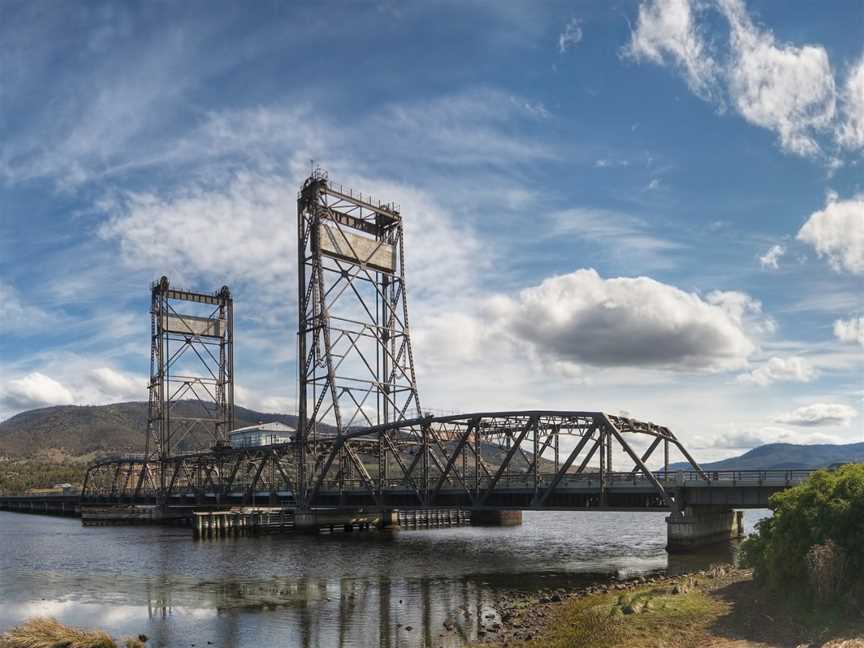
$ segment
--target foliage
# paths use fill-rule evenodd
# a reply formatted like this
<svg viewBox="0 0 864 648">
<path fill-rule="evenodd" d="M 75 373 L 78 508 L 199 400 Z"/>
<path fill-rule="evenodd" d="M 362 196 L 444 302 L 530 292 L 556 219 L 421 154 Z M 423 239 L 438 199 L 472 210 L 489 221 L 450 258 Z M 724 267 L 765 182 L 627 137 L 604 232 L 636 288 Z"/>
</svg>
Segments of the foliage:
<svg viewBox="0 0 864 648">
<path fill-rule="evenodd" d="M 81 487 L 87 466 L 80 463 L 65 462 L 61 463 L 53 463 L 30 460 L 20 460 L 8 459 L 0 461 L 0 494 L 22 494 L 32 488 L 48 488 L 61 483 L 69 483 L 76 487 Z"/>
<path fill-rule="evenodd" d="M 769 504 L 775 515 L 758 523 L 756 532 L 742 544 L 741 560 L 744 565 L 753 568 L 756 581 L 776 592 L 790 592 L 810 601 L 828 598 L 855 605 L 864 604 L 864 487 L 864 464 L 849 464 L 834 470 L 821 470 L 813 474 L 806 482 L 772 496 Z"/>
</svg>

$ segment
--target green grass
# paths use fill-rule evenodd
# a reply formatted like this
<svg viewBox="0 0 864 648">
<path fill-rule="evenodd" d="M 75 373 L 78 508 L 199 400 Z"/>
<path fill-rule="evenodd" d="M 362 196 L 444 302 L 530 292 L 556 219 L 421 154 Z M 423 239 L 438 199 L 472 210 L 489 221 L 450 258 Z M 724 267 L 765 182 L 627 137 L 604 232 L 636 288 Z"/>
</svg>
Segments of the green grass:
<svg viewBox="0 0 864 648">
<path fill-rule="evenodd" d="M 698 641 L 714 621 L 728 610 L 728 606 L 697 590 L 672 595 L 670 588 L 645 587 L 622 594 L 614 593 L 598 595 L 568 601 L 557 610 L 547 630 L 539 637 L 518 645 L 528 648 L 585 648 L 599 646 L 621 648 L 634 648 L 688 646 L 698 645 Z"/>
</svg>

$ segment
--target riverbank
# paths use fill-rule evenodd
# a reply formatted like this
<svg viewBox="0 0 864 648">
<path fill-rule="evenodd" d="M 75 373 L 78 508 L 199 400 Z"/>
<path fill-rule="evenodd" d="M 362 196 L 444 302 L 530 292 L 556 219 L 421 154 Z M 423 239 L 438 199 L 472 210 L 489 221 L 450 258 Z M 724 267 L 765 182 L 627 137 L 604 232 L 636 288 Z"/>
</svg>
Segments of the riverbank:
<svg viewBox="0 0 864 648">
<path fill-rule="evenodd" d="M 0 648 L 122 648 L 145 648 L 146 637 L 142 635 L 137 638 L 127 638 L 121 641 L 116 641 L 108 634 L 101 630 L 76 628 L 64 625 L 51 618 L 34 618 L 0 635 Z"/>
<path fill-rule="evenodd" d="M 604 583 L 573 591 L 559 589 L 536 595 L 514 594 L 501 599 L 497 606 L 498 614 L 485 616 L 476 646 L 494 646 L 498 648 L 586 648 L 597 646 L 608 648 L 642 648 L 646 647 L 687 648 L 702 646 L 713 648 L 760 648 L 787 647 L 864 648 L 864 617 L 857 619 L 816 617 L 791 608 L 763 593 L 753 583 L 751 571 L 718 564 L 710 569 L 679 577 L 642 577 L 629 581 Z"/>
</svg>

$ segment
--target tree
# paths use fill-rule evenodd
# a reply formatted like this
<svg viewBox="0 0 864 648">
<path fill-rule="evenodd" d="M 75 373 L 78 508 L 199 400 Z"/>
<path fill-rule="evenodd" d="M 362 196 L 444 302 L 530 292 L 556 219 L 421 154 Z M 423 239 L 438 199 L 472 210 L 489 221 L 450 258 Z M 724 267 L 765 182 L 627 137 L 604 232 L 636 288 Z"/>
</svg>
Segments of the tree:
<svg viewBox="0 0 864 648">
<path fill-rule="evenodd" d="M 755 581 L 777 592 L 785 591 L 814 602 L 844 602 L 854 605 L 864 605 L 864 464 L 849 464 L 834 470 L 820 470 L 813 474 L 806 482 L 771 496 L 770 507 L 774 514 L 758 523 L 756 532 L 742 544 L 741 563 L 753 568 Z"/>
</svg>

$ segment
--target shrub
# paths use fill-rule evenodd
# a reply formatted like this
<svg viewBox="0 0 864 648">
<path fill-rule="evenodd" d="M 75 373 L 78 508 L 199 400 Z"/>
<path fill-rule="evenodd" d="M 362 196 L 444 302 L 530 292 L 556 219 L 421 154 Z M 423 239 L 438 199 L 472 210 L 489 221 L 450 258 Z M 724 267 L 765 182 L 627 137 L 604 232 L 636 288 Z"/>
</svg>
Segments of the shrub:
<svg viewBox="0 0 864 648">
<path fill-rule="evenodd" d="M 755 533 L 743 543 L 740 556 L 742 564 L 753 568 L 756 581 L 774 590 L 795 593 L 810 600 L 826 603 L 843 599 L 852 604 L 864 605 L 864 489 L 864 464 L 850 464 L 835 470 L 819 470 L 805 482 L 770 497 L 770 507 L 775 515 L 759 522 Z"/>
</svg>

